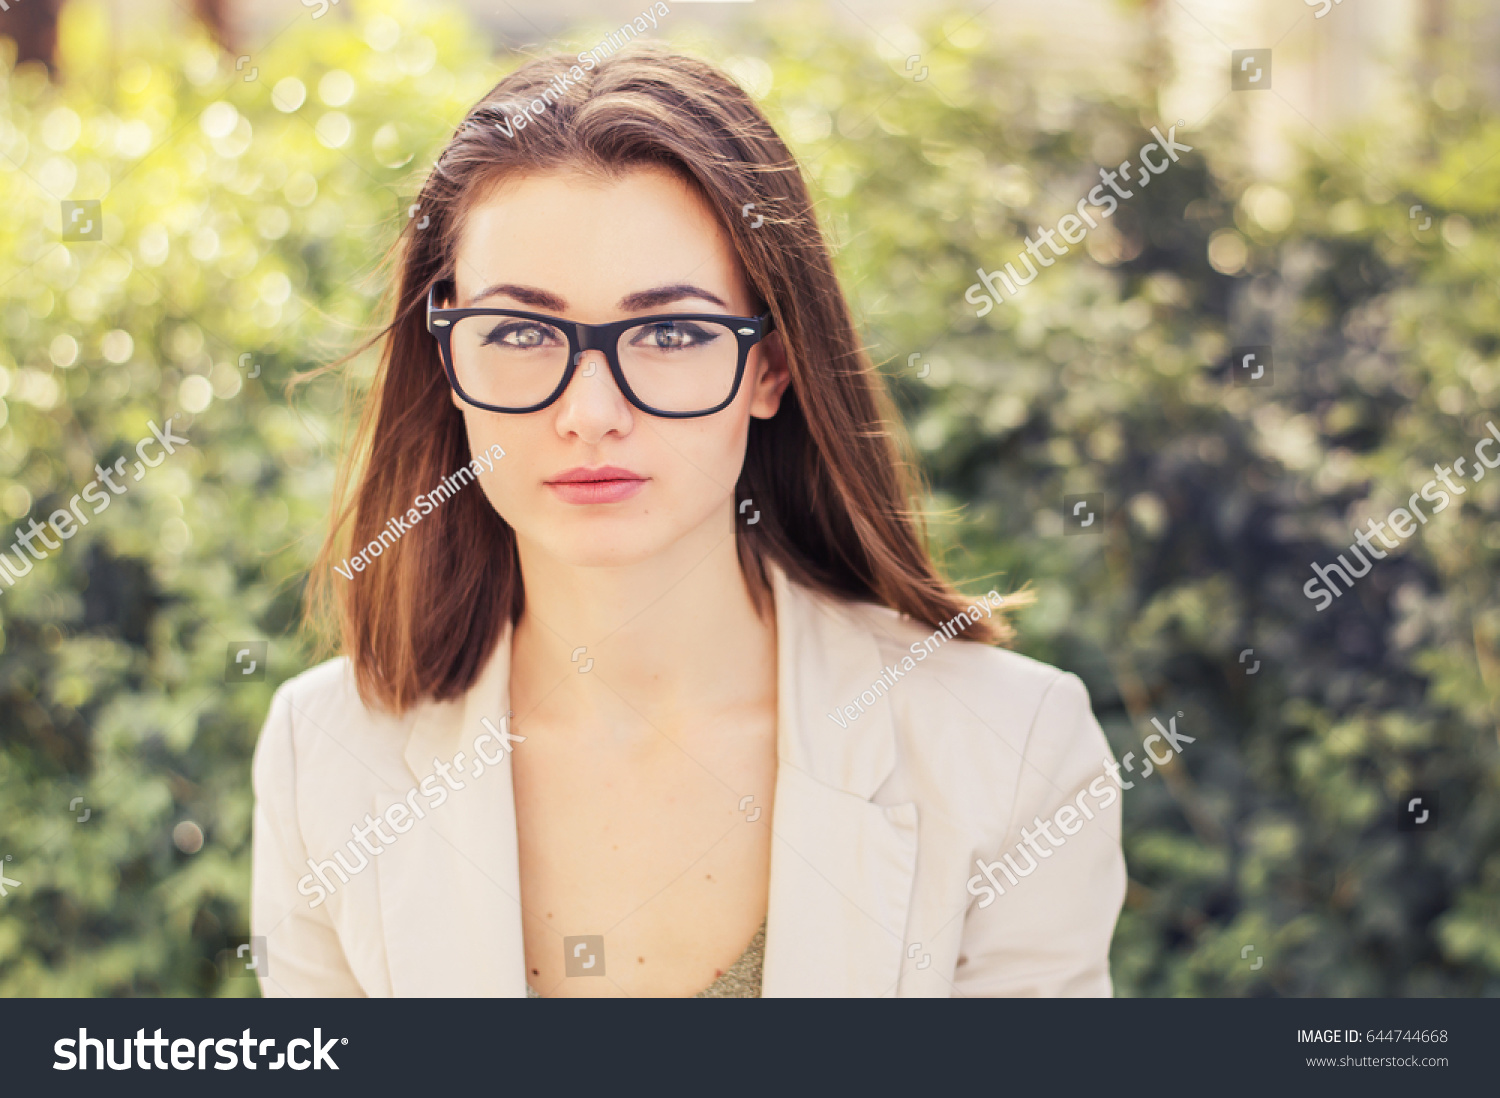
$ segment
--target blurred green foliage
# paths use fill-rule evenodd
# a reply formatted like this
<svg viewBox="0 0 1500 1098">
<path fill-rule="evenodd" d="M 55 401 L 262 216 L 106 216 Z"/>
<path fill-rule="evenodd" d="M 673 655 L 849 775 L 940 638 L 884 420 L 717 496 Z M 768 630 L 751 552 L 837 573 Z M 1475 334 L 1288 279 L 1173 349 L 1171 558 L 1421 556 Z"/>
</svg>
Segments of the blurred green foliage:
<svg viewBox="0 0 1500 1098">
<path fill-rule="evenodd" d="M 1150 72 L 1133 87 L 1051 87 L 965 15 L 928 27 L 920 83 L 880 49 L 809 17 L 798 24 L 746 22 L 733 42 L 689 40 L 752 88 L 805 162 L 874 356 L 888 373 L 934 488 L 934 539 L 952 574 L 975 589 L 1030 581 L 1041 598 L 1020 620 L 1022 650 L 1082 674 L 1118 755 L 1139 747 L 1150 717 L 1176 714 L 1195 744 L 1126 797 L 1124 842 L 1132 882 L 1113 951 L 1117 992 L 1128 995 L 1500 995 L 1500 567 L 1500 476 L 1478 483 L 1322 615 L 1300 592 L 1311 561 L 1328 562 L 1367 516 L 1383 516 L 1500 419 L 1500 234 L 1490 220 L 1500 198 L 1500 126 L 1472 109 L 1442 110 L 1413 99 L 1414 125 L 1357 132 L 1301 150 L 1296 174 L 1271 186 L 1252 175 L 1237 100 L 1179 139 L 1195 146 L 1100 229 L 982 321 L 962 298 L 976 271 L 1014 260 L 1027 233 L 1053 224 L 1160 124 Z M 460 15 L 389 0 L 316 22 L 301 17 L 240 67 L 201 40 L 115 41 L 101 9 L 79 1 L 64 13 L 61 86 L 28 67 L 3 73 L 0 253 L 0 511 L 16 523 L 45 519 L 166 417 L 189 441 L 12 588 L 0 588 L 0 856 L 17 887 L 0 904 L 0 995 L 254 994 L 254 981 L 221 979 L 215 957 L 246 926 L 251 798 L 247 763 L 273 688 L 310 659 L 296 632 L 303 574 L 321 538 L 349 393 L 330 378 L 285 394 L 289 377 L 351 348 L 377 321 L 384 249 L 405 226 L 404 204 L 454 124 L 501 72 Z M 1097 489 L 1107 497 L 1100 536 L 1062 537 L 1061 495 Z M 61 199 L 102 199 L 103 241 L 59 244 Z M 1230 387 L 1230 347 L 1274 344 L 1273 388 Z M 1441 826 L 1429 834 L 1396 831 L 1397 800 L 1408 788 L 1439 791 Z M 270 640 L 266 681 L 225 683 L 231 643 Z"/>
</svg>

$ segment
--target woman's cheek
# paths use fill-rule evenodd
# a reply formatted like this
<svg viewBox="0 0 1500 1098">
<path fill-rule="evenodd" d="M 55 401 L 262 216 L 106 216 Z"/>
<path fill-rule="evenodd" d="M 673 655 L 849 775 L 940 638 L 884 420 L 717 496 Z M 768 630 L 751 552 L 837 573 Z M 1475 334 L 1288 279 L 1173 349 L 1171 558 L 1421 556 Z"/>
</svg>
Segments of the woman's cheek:
<svg viewBox="0 0 1500 1098">
<path fill-rule="evenodd" d="M 514 528 L 519 522 L 525 524 L 524 507 L 516 497 L 518 478 L 517 469 L 513 466 L 507 467 L 514 457 L 508 451 L 502 459 L 493 460 L 494 468 L 483 472 L 479 478 L 480 486 L 489 504 L 501 518 Z"/>
</svg>

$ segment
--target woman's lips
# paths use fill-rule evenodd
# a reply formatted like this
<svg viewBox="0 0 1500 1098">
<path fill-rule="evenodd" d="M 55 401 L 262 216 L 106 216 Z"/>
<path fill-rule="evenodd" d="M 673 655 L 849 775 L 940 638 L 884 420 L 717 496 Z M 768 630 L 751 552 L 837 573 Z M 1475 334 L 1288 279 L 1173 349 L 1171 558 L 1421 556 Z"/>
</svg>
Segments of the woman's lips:
<svg viewBox="0 0 1500 1098">
<path fill-rule="evenodd" d="M 596 469 L 574 468 L 546 482 L 547 486 L 563 501 L 574 504 L 593 504 L 618 502 L 632 497 L 644 487 L 648 479 L 625 469 L 609 466 Z"/>
</svg>

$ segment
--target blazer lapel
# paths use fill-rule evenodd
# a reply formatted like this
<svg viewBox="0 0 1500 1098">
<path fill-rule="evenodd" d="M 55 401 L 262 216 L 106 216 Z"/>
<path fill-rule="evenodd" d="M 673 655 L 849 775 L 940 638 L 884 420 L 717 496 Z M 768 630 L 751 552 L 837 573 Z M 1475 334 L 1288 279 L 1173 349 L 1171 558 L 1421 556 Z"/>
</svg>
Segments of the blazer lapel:
<svg viewBox="0 0 1500 1098">
<path fill-rule="evenodd" d="M 873 635 L 844 607 L 793 584 L 772 565 L 778 633 L 778 771 L 772 815 L 773 837 L 762 995 L 767 996 L 890 996 L 898 991 L 917 852 L 917 813 L 915 804 L 880 805 L 870 800 L 896 766 L 895 728 L 883 697 L 843 727 L 830 718 L 881 679 L 881 663 Z"/>
<path fill-rule="evenodd" d="M 407 789 L 378 795 L 373 810 L 378 814 L 399 801 L 421 806 L 426 814 L 375 860 L 392 991 L 395 996 L 525 996 L 525 966 L 513 787 L 506 743 L 489 729 L 508 732 L 510 643 L 509 624 L 474 686 L 459 700 L 421 706 L 403 754 L 414 785 L 433 791 L 407 799 Z M 452 765 L 448 783 L 440 776 L 436 762 Z"/>
</svg>

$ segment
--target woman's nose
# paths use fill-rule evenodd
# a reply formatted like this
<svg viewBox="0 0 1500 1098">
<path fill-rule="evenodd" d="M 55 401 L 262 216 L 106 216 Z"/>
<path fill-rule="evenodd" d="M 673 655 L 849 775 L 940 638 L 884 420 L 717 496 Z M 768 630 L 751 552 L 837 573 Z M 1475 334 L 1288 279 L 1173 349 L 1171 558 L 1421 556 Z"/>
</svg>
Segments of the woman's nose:
<svg viewBox="0 0 1500 1098">
<path fill-rule="evenodd" d="M 559 427 L 590 437 L 612 431 L 626 430 L 631 419 L 631 409 L 610 372 L 607 359 L 602 350 L 579 351 L 575 359 L 575 371 L 559 401 L 560 408 Z"/>
<path fill-rule="evenodd" d="M 607 368 L 607 362 L 602 351 L 595 350 L 579 351 L 575 357 L 576 372 L 574 377 L 595 377 L 599 370 Z"/>
</svg>

